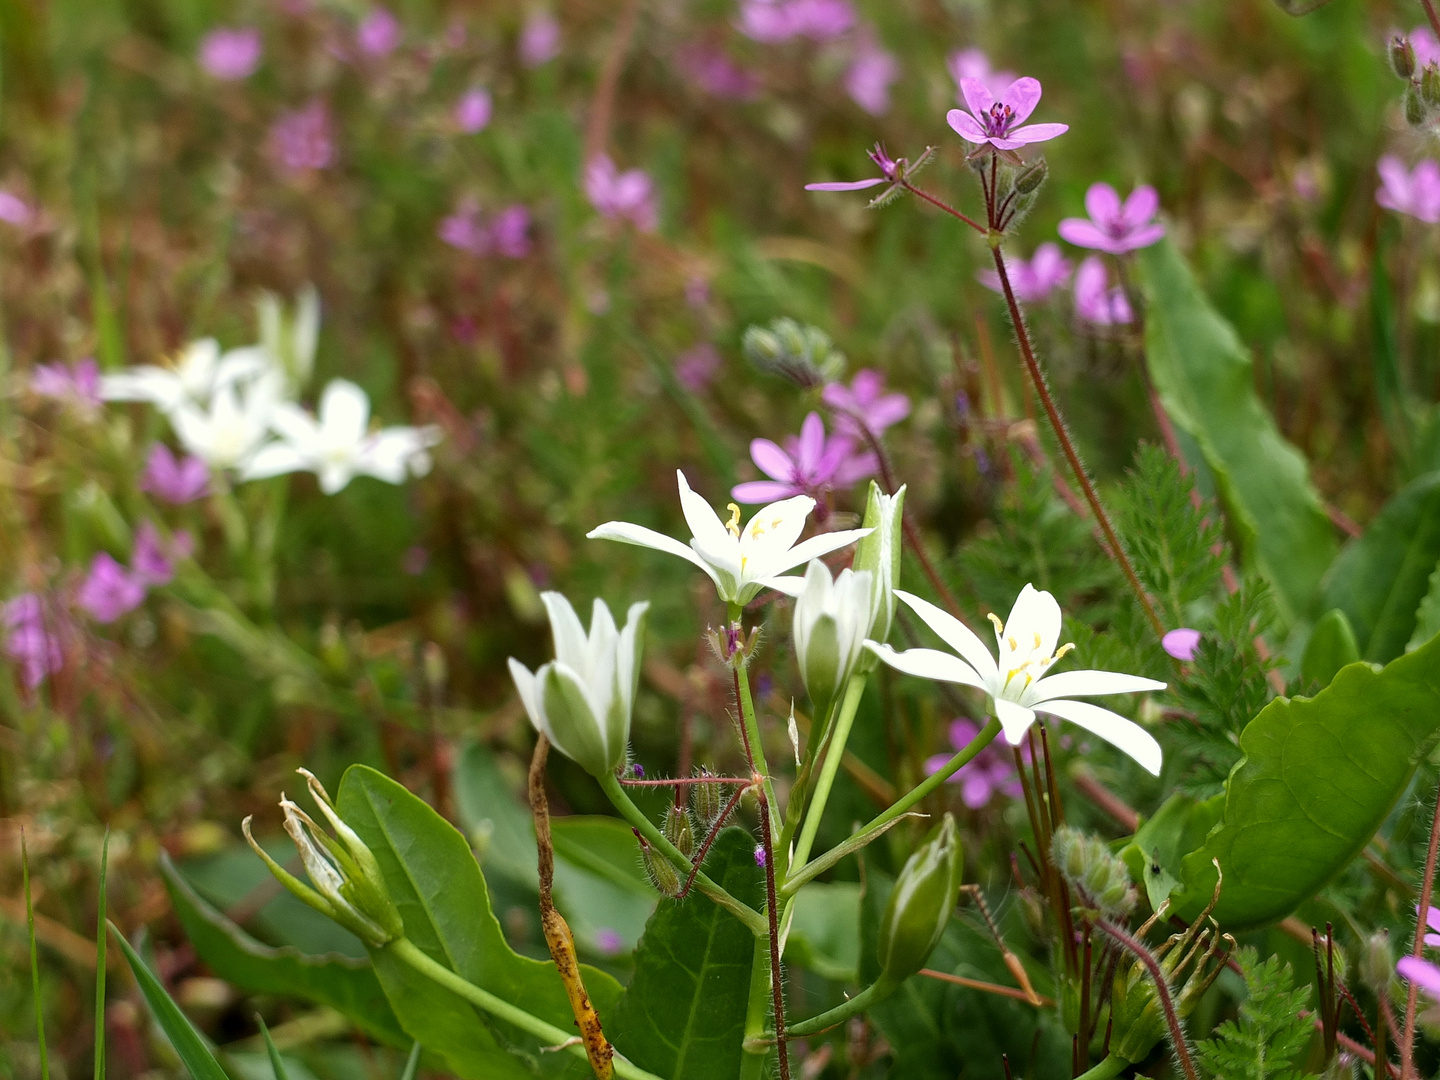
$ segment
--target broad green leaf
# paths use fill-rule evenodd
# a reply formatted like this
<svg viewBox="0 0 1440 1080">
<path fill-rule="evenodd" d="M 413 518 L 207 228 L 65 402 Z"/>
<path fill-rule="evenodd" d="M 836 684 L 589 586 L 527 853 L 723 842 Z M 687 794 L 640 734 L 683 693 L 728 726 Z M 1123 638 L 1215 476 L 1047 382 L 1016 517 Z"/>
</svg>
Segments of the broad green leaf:
<svg viewBox="0 0 1440 1080">
<path fill-rule="evenodd" d="M 1342 668 L 1361 659 L 1360 648 L 1350 622 L 1344 611 L 1338 608 L 1331 608 L 1317 622 L 1306 644 L 1301 663 L 1301 674 L 1304 681 L 1317 683 L 1322 687 L 1328 684 Z"/>
<path fill-rule="evenodd" d="M 1418 607 L 1427 595 L 1430 577 L 1440 558 L 1440 472 L 1431 472 L 1410 482 L 1392 497 L 1362 536 L 1347 545 L 1325 577 L 1324 607 L 1342 609 L 1354 630 L 1362 659 L 1383 664 L 1402 654 L 1415 631 Z"/>
<path fill-rule="evenodd" d="M 1146 348 L 1148 369 L 1168 415 L 1196 442 L 1210 470 L 1242 557 L 1274 586 L 1280 611 L 1289 622 L 1314 619 L 1319 583 L 1335 554 L 1337 543 L 1301 453 L 1282 436 L 1267 409 L 1254 392 L 1251 355 L 1231 327 L 1209 303 L 1177 249 L 1168 239 L 1139 253 L 1147 301 Z"/>
<path fill-rule="evenodd" d="M 1429 577 L 1427 592 L 1416 612 L 1416 628 L 1407 646 L 1407 650 L 1414 650 L 1440 633 L 1440 561 Z"/>
<path fill-rule="evenodd" d="M 812 970 L 826 979 L 849 984 L 858 981 L 859 963 L 859 941 L 856 931 L 860 917 L 861 886 L 853 882 L 812 883 L 799 890 L 795 897 L 790 931 L 785 940 L 785 962 Z"/>
<path fill-rule="evenodd" d="M 1183 857 L 1201 846 L 1223 813 L 1224 794 L 1200 801 L 1178 791 L 1163 803 L 1153 817 L 1143 821 L 1129 844 L 1120 853 L 1133 877 L 1143 884 L 1152 910 L 1157 910 L 1179 884 Z"/>
<path fill-rule="evenodd" d="M 1439 637 L 1381 669 L 1363 662 L 1346 666 L 1315 698 L 1275 699 L 1246 726 L 1239 742 L 1245 755 L 1227 780 L 1223 817 L 1202 846 L 1182 859 L 1182 886 L 1175 896 L 1177 914 L 1193 919 L 1211 897 L 1217 876 L 1210 860 L 1219 859 L 1225 882 L 1215 917 L 1228 929 L 1240 930 L 1267 924 L 1284 917 L 1335 877 L 1365 846 L 1406 789 L 1418 759 L 1440 727 L 1440 641 Z"/>
<path fill-rule="evenodd" d="M 336 801 L 340 814 L 376 855 L 391 897 L 402 915 L 407 937 L 420 949 L 467 980 L 566 1031 L 575 1022 L 562 983 L 552 962 L 525 958 L 511 950 L 491 909 L 486 882 L 465 838 L 428 805 L 399 784 L 368 767 L 356 765 L 345 772 Z M 539 1075 L 581 1078 L 589 1074 L 589 1065 L 567 1054 L 545 1053 L 535 1039 L 487 1016 L 457 996 L 421 976 L 384 949 L 371 950 L 375 970 L 402 1026 L 410 1036 L 441 1056 L 462 1080 L 498 1080 Z M 582 966 L 585 985 L 602 1020 L 611 1017 L 621 987 L 610 975 Z"/>
<path fill-rule="evenodd" d="M 176 915 L 200 958 L 220 977 L 250 992 L 297 997 L 333 1008 L 381 1043 L 402 1048 L 412 1041 L 399 1024 L 368 960 L 358 960 L 338 954 L 314 956 L 289 946 L 274 948 L 257 941 L 204 900 L 183 877 L 168 856 L 161 853 L 160 866 Z"/>
<path fill-rule="evenodd" d="M 614 1029 L 614 1043 L 635 1065 L 672 1080 L 733 1080 L 739 1073 L 747 1000 L 756 939 L 742 923 L 696 891 L 682 900 L 662 900 L 647 926 L 636 954 L 634 977 L 619 1002 Z M 763 903 L 761 873 L 754 864 L 754 839 L 742 828 L 729 827 L 719 836 L 706 859 L 705 872 L 740 900 L 757 908 Z"/>
<path fill-rule="evenodd" d="M 152 1014 L 194 1080 L 228 1080 L 227 1075 L 216 1060 L 198 1031 L 169 995 L 156 977 L 115 926 L 110 924 L 111 932 L 119 945 L 138 983 Z"/>
</svg>

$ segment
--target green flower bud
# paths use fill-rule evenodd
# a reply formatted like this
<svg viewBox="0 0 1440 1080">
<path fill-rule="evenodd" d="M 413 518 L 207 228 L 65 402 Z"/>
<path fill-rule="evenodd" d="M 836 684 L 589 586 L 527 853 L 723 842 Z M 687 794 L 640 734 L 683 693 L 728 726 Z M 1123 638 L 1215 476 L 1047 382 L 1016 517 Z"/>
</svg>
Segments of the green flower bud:
<svg viewBox="0 0 1440 1080">
<path fill-rule="evenodd" d="M 879 643 L 884 643 L 888 637 L 894 618 L 896 603 L 894 591 L 899 582 L 903 527 L 903 511 L 906 488 L 903 484 L 892 496 L 882 493 L 878 485 L 871 480 L 862 527 L 874 530 L 857 542 L 852 567 L 855 571 L 869 571 L 872 576 L 872 614 L 867 637 Z M 866 671 L 878 661 L 867 650 L 861 668 Z"/>
<path fill-rule="evenodd" d="M 712 783 L 705 783 L 691 786 L 691 808 L 703 836 L 707 835 L 719 826 L 728 804 L 728 799 L 723 785 Z M 694 773 L 698 778 L 712 775 L 703 765 Z"/>
<path fill-rule="evenodd" d="M 1404 97 L 1404 112 L 1407 123 L 1413 127 L 1423 127 L 1428 120 L 1428 112 L 1417 88 L 1412 84 L 1407 90 Z"/>
<path fill-rule="evenodd" d="M 1369 936 L 1362 947 L 1358 967 L 1360 981 L 1380 997 L 1385 994 L 1395 970 L 1395 959 L 1387 930 L 1380 930 Z"/>
<path fill-rule="evenodd" d="M 690 810 L 673 804 L 668 807 L 662 831 L 664 836 L 685 856 L 689 857 L 694 849 L 694 836 Z"/>
<path fill-rule="evenodd" d="M 1415 72 L 1416 59 L 1413 47 L 1406 37 L 1397 35 L 1390 40 L 1388 47 L 1388 57 L 1393 71 L 1401 79 L 1409 80 Z"/>
<path fill-rule="evenodd" d="M 1424 103 L 1432 109 L 1440 105 L 1440 66 L 1432 61 L 1423 70 L 1419 84 L 1420 96 Z"/>
<path fill-rule="evenodd" d="M 672 863 L 664 855 L 653 848 L 637 831 L 635 836 L 641 845 L 642 865 L 651 883 L 661 895 L 672 898 L 678 896 L 682 886 L 678 872 Z"/>
<path fill-rule="evenodd" d="M 873 617 L 871 598 L 872 575 L 867 571 L 842 570 L 834 582 L 823 562 L 813 559 L 807 567 L 803 588 L 794 607 L 793 631 L 796 657 L 804 684 L 819 716 L 844 688 L 864 650 L 863 646 Z"/>
<path fill-rule="evenodd" d="M 910 977 L 922 968 L 944 932 L 958 899 L 963 863 L 961 846 L 953 816 L 947 813 L 935 833 L 910 856 L 899 874 L 881 920 L 878 938 L 878 955 L 883 979 L 898 982 Z"/>
<path fill-rule="evenodd" d="M 805 390 L 834 380 L 844 373 L 845 357 L 834 349 L 829 337 L 818 328 L 802 324 L 792 319 L 781 318 L 766 327 L 752 326 L 747 328 L 742 338 L 742 350 L 748 361 L 761 370 L 784 377 Z"/>
<path fill-rule="evenodd" d="M 1015 177 L 1013 183 L 1014 189 L 1022 196 L 1034 195 L 1048 178 L 1048 165 L 1042 156 L 1023 168 Z"/>
<path fill-rule="evenodd" d="M 1078 905 L 1098 912 L 1101 917 L 1113 919 L 1128 914 L 1135 906 L 1136 896 L 1125 864 L 1103 841 L 1064 825 L 1056 831 L 1052 840 L 1052 857 L 1056 865 L 1068 880 Z"/>
</svg>

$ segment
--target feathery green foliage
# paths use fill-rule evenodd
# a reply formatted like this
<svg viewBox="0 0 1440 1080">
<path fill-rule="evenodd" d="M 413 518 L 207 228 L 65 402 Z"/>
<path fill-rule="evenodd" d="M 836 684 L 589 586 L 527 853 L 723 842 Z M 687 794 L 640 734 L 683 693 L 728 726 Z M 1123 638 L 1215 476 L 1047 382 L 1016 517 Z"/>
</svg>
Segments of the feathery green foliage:
<svg viewBox="0 0 1440 1080">
<path fill-rule="evenodd" d="M 1295 987 L 1291 968 L 1274 955 L 1262 962 L 1254 948 L 1244 948 L 1237 955 L 1249 996 L 1240 1004 L 1238 1021 L 1227 1021 L 1218 1027 L 1213 1037 L 1197 1045 L 1197 1058 L 1208 1074 L 1219 1080 L 1298 1080 L 1304 1073 L 1295 1067 L 1295 1059 L 1313 1035 L 1313 1024 L 1306 1011 L 1310 996 L 1310 986 Z"/>
</svg>

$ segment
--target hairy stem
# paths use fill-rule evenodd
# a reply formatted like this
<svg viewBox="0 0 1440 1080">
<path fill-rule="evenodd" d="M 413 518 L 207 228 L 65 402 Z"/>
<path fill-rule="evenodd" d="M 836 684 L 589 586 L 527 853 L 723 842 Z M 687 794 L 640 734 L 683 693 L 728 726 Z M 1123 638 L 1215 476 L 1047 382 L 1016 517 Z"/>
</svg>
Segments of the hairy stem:
<svg viewBox="0 0 1440 1080">
<path fill-rule="evenodd" d="M 1188 1080 L 1199 1080 L 1195 1067 L 1191 1059 L 1182 1026 L 1163 971 L 1151 951 L 1124 930 L 1105 919 L 1098 919 L 1094 925 L 1109 936 L 1138 959 L 1146 968 L 1150 975 L 1169 1030 L 1171 1041 L 1177 1058 Z"/>
<path fill-rule="evenodd" d="M 1079 1076 L 1075 1080 L 1112 1080 L 1120 1074 L 1130 1064 L 1116 1055 L 1111 1054 L 1090 1069 Z"/>
<path fill-rule="evenodd" d="M 1428 913 L 1431 903 L 1433 882 L 1440 845 L 1440 792 L 1437 792 L 1436 805 L 1433 818 L 1419 903 L 1416 927 L 1411 955 L 1417 960 L 1422 960 Z M 1405 1018 L 1402 1034 L 1400 1069 L 1401 1080 L 1409 1080 L 1412 1069 L 1418 993 L 1418 985 L 1413 981 L 1408 981 Z"/>
<path fill-rule="evenodd" d="M 814 1017 L 789 1025 L 787 1038 L 793 1039 L 814 1035 L 839 1024 L 893 993 L 900 983 L 883 977 L 840 1005 Z"/>
<path fill-rule="evenodd" d="M 986 228 L 963 213 L 924 191 L 911 185 L 908 181 L 902 181 L 901 185 L 905 190 L 927 202 L 949 215 L 961 221 L 982 234 L 989 232 Z"/>
<path fill-rule="evenodd" d="M 748 764 L 753 775 L 761 780 L 764 792 L 771 808 L 775 807 L 774 793 L 769 771 L 763 748 L 757 715 L 753 702 L 747 674 L 742 664 L 733 665 L 734 689 L 740 714 L 740 730 Z M 770 832 L 770 840 L 779 835 L 782 824 L 767 811 L 763 819 L 763 824 Z"/>
<path fill-rule="evenodd" d="M 770 830 L 762 828 L 762 841 L 765 858 L 765 874 L 767 894 L 768 943 L 770 984 L 780 1080 L 790 1080 L 788 1049 L 786 1043 L 785 1010 L 783 991 L 783 970 L 781 964 L 777 890 L 775 878 L 775 853 Z M 757 791 L 762 813 L 762 820 L 769 820 L 769 809 L 765 792 Z"/>
</svg>

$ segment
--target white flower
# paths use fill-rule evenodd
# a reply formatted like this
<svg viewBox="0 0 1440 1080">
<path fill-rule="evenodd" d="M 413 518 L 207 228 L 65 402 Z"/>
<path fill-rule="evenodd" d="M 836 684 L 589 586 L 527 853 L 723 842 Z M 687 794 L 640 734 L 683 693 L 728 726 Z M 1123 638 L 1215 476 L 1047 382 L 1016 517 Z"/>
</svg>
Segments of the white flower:
<svg viewBox="0 0 1440 1080">
<path fill-rule="evenodd" d="M 242 479 L 255 479 L 303 470 L 315 472 L 324 493 L 333 494 L 344 488 L 356 475 L 368 475 L 396 485 L 404 481 L 407 472 L 422 476 L 430 467 L 428 448 L 438 442 L 438 431 L 432 427 L 393 426 L 373 433 L 367 430 L 371 403 L 362 388 L 347 380 L 335 379 L 327 385 L 321 397 L 318 419 L 291 402 L 278 403 L 269 417 L 269 424 L 281 438 L 264 446 L 242 468 Z"/>
<path fill-rule="evenodd" d="M 857 571 L 868 570 L 875 576 L 871 594 L 872 620 L 867 636 L 881 642 L 887 639 L 894 619 L 895 605 L 895 587 L 898 583 L 900 571 L 904 500 L 907 488 L 903 485 L 893 494 L 884 494 L 872 479 L 870 485 L 863 525 L 873 528 L 873 532 L 858 543 L 851 566 Z"/>
<path fill-rule="evenodd" d="M 1017 746 L 1039 711 L 1067 720 L 1112 743 L 1157 776 L 1161 768 L 1161 749 L 1157 741 L 1139 725 L 1107 709 L 1069 698 L 1164 689 L 1165 683 L 1127 674 L 1093 670 L 1074 670 L 1046 676 L 1047 669 L 1074 646 L 1055 648 L 1061 628 L 1061 611 L 1052 594 L 1025 585 L 1004 624 L 992 613 L 999 653 L 998 665 L 980 639 L 958 619 L 917 596 L 897 590 L 897 596 L 960 656 L 924 647 L 900 652 L 871 641 L 865 645 L 896 670 L 927 678 L 972 686 L 989 693 L 1008 743 Z"/>
<path fill-rule="evenodd" d="M 191 400 L 182 400 L 169 414 L 172 426 L 185 449 L 203 460 L 213 468 L 242 468 L 267 436 L 272 416 L 278 404 L 279 385 L 274 376 L 269 373 L 250 382 L 241 393 L 232 382 L 216 386 L 206 409 Z"/>
<path fill-rule="evenodd" d="M 608 522 L 587 533 L 589 538 L 614 540 L 670 553 L 686 559 L 701 569 L 715 582 L 720 598 L 730 604 L 744 605 L 766 587 L 794 596 L 799 594 L 804 578 L 779 575 L 803 563 L 853 543 L 871 531 L 864 529 L 825 533 L 796 544 L 815 500 L 803 494 L 764 506 L 741 528 L 739 506 L 729 504 L 730 520 L 724 524 L 709 504 L 690 489 L 682 472 L 677 471 L 682 510 L 693 536 L 689 545 L 645 527 L 625 522 Z"/>
<path fill-rule="evenodd" d="M 191 343 L 184 348 L 173 366 L 140 365 L 102 376 L 100 390 L 102 399 L 109 401 L 147 401 L 168 413 L 186 404 L 208 404 L 215 393 L 243 379 L 262 374 L 270 367 L 270 361 L 263 347 L 253 346 L 222 352 L 216 339 L 206 338 Z"/>
<path fill-rule="evenodd" d="M 795 604 L 793 623 L 795 650 L 803 682 L 816 708 L 817 714 L 842 691 L 862 654 L 871 623 L 873 610 L 871 598 L 873 579 L 871 572 L 843 569 L 833 583 L 829 571 L 823 562 L 814 559 L 808 565 L 803 587 Z"/>
<path fill-rule="evenodd" d="M 295 398 L 307 384 L 313 371 L 320 321 L 320 305 L 318 292 L 313 285 L 307 285 L 297 294 L 292 310 L 287 313 L 282 298 L 268 291 L 261 293 L 257 301 L 260 343 L 274 365 L 283 375 L 288 397 Z"/>
<path fill-rule="evenodd" d="M 648 602 L 631 604 L 624 629 L 619 631 L 605 602 L 596 598 L 588 637 L 568 599 L 555 591 L 540 594 L 549 615 L 557 658 L 532 673 L 513 657 L 508 665 L 530 721 L 562 752 L 597 777 L 615 772 L 625 760 L 634 698 L 638 683 L 641 642 Z"/>
</svg>

